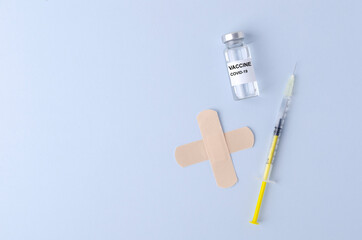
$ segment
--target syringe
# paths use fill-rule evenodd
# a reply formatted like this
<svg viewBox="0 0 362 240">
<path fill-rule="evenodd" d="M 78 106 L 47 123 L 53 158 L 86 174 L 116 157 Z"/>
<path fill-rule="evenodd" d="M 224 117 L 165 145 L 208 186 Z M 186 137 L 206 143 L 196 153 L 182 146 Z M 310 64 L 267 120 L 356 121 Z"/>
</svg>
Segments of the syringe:
<svg viewBox="0 0 362 240">
<path fill-rule="evenodd" d="M 293 73 L 290 77 L 287 84 L 282 102 L 280 108 L 275 126 L 272 143 L 270 149 L 263 176 L 262 183 L 257 203 L 253 218 L 249 223 L 256 224 L 260 224 L 256 221 L 258 220 L 259 213 L 263 198 L 267 182 L 269 181 L 269 177 L 272 169 L 273 160 L 277 149 L 279 140 L 282 130 L 287 111 L 291 100 L 294 84 L 295 76 L 294 74 L 295 70 L 295 66 Z"/>
</svg>

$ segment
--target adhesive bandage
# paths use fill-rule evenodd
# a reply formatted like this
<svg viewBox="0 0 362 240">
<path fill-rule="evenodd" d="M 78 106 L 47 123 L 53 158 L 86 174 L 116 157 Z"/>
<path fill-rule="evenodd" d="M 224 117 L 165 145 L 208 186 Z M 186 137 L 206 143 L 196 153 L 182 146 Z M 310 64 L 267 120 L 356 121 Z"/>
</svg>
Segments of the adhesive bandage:
<svg viewBox="0 0 362 240">
<path fill-rule="evenodd" d="M 218 186 L 225 188 L 230 187 L 237 182 L 237 178 L 230 155 L 230 153 L 253 147 L 254 141 L 254 136 L 252 132 L 249 128 L 245 127 L 228 132 L 224 134 L 216 111 L 210 110 L 205 110 L 198 115 L 197 118 L 203 140 L 193 142 L 177 147 L 175 153 L 176 161 L 183 167 L 204 161 L 209 160 Z"/>
</svg>

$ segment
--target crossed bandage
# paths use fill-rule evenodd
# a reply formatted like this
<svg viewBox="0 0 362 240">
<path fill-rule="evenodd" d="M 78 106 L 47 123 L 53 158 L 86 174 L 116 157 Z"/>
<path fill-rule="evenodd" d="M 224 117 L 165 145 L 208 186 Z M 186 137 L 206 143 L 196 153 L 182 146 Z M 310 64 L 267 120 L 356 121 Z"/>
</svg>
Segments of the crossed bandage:
<svg viewBox="0 0 362 240">
<path fill-rule="evenodd" d="M 225 188 L 233 186 L 238 181 L 230 155 L 231 153 L 250 148 L 254 145 L 254 133 L 247 127 L 240 128 L 226 133 L 223 132 L 217 112 L 213 110 L 204 110 L 197 117 L 198 124 L 202 135 L 202 140 L 193 142 L 177 147 L 175 153 L 176 160 L 178 164 L 184 167 L 207 160 L 210 160 L 214 176 L 219 187 Z"/>
</svg>

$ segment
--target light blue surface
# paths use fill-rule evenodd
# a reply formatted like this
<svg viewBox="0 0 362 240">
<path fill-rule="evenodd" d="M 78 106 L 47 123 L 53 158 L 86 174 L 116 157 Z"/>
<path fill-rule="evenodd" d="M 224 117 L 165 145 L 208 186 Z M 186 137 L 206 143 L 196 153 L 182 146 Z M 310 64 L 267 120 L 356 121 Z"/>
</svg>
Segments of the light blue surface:
<svg viewBox="0 0 362 240">
<path fill-rule="evenodd" d="M 362 18 L 360 1 L 271 1 L 265 0 L 243 1 L 76 1 L 19 1 L 1 0 L 0 8 L 0 240 L 116 239 L 199 240 L 240 239 L 244 240 L 271 239 L 358 239 L 361 235 L 362 194 L 361 95 Z M 239 182 L 229 190 L 217 187 L 208 161 L 182 169 L 176 162 L 174 156 L 175 147 L 201 138 L 195 116 L 201 111 L 209 108 L 218 110 L 225 132 L 244 126 L 250 126 L 256 135 L 255 147 L 232 155 Z M 233 101 L 228 81 L 220 36 L 224 33 L 242 29 L 250 42 L 261 93 L 260 97 L 237 102 Z M 278 183 L 268 186 L 260 217 L 261 226 L 250 225 L 261 182 L 255 178 L 261 177 L 276 115 L 287 79 L 292 72 L 295 61 L 298 61 L 296 91 L 286 123 L 272 177 Z"/>
</svg>

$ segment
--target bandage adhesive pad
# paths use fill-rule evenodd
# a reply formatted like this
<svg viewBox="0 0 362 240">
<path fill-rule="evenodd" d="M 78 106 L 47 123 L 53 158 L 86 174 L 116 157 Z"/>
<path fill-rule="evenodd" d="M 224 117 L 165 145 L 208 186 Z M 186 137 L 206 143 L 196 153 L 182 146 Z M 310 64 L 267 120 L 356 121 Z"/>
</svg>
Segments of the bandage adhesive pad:
<svg viewBox="0 0 362 240">
<path fill-rule="evenodd" d="M 177 147 L 175 153 L 176 160 L 180 166 L 185 167 L 197 163 L 209 160 L 211 165 L 216 182 L 219 187 L 225 188 L 233 186 L 238 181 L 230 155 L 231 153 L 250 148 L 254 146 L 254 133 L 247 127 L 240 128 L 226 133 L 223 132 L 217 112 L 213 110 L 203 110 L 197 117 L 198 124 L 202 135 L 202 140 L 193 142 Z"/>
</svg>

